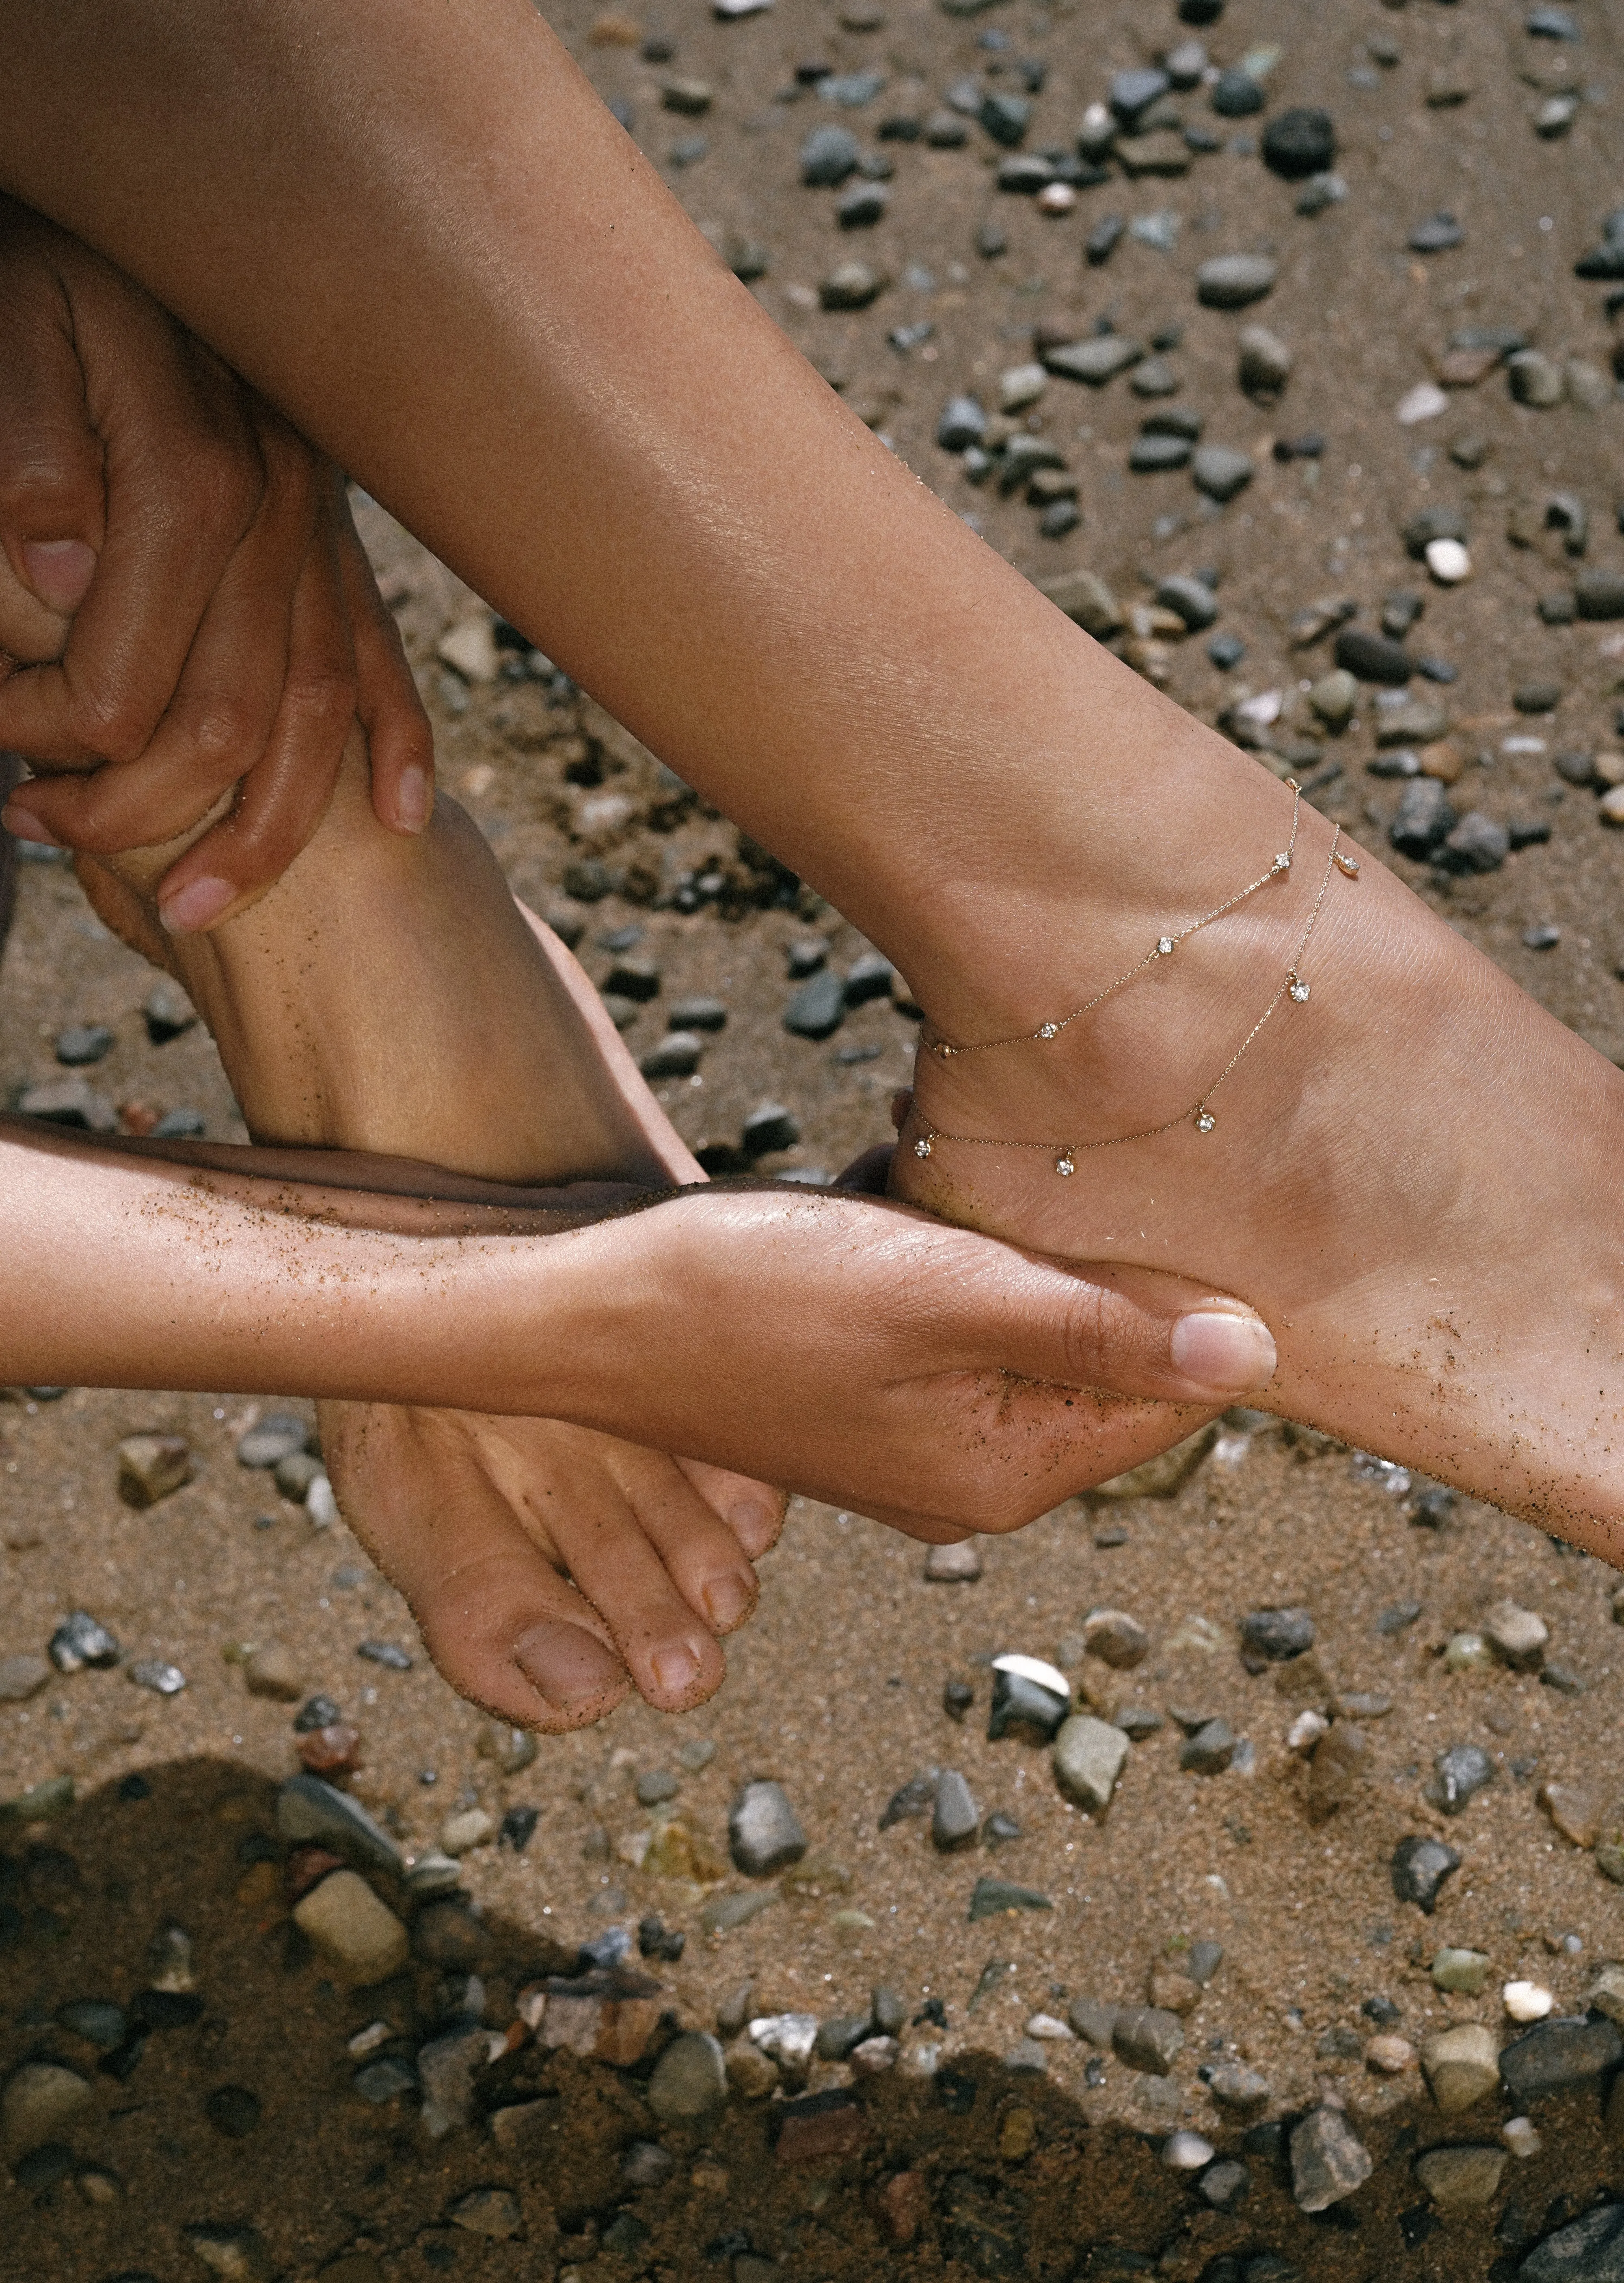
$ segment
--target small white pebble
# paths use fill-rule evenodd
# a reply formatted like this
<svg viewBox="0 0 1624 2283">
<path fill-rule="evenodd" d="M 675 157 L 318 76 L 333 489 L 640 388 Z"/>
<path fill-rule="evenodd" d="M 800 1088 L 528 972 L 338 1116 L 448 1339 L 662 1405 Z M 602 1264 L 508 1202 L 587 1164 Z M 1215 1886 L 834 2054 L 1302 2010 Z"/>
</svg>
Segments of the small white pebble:
<svg viewBox="0 0 1624 2283">
<path fill-rule="evenodd" d="M 1472 575 L 1472 566 L 1467 548 L 1458 540 L 1441 537 L 1431 542 L 1425 548 L 1425 560 L 1430 573 L 1440 584 L 1448 585 L 1461 583 Z"/>
<path fill-rule="evenodd" d="M 1395 415 L 1400 425 L 1411 425 L 1439 417 L 1449 409 L 1449 398 L 1441 387 L 1433 382 L 1422 382 L 1409 391 L 1395 408 Z"/>
<path fill-rule="evenodd" d="M 1306 1757 L 1312 1753 L 1321 1736 L 1327 1733 L 1331 1724 L 1322 1713 L 1310 1708 L 1299 1714 L 1292 1723 L 1286 1736 L 1287 1748 L 1292 1752 Z"/>
<path fill-rule="evenodd" d="M 1414 2050 L 1409 2041 L 1400 2036 L 1385 2034 L 1371 2038 L 1365 2048 L 1366 2066 L 1374 2072 L 1386 2076 L 1396 2076 L 1410 2066 L 1414 2059 Z"/>
<path fill-rule="evenodd" d="M 1525 2023 L 1539 2021 L 1550 2014 L 1554 2006 L 1553 1994 L 1547 1989 L 1528 1980 L 1513 1980 L 1503 1985 L 1502 1996 L 1506 2012 L 1516 2022 Z"/>
<path fill-rule="evenodd" d="M 350 2057 L 359 2059 L 374 2051 L 394 2034 L 387 2022 L 378 2020 L 356 2033 L 347 2041 L 347 2051 Z"/>
<path fill-rule="evenodd" d="M 338 1503 L 329 1477 L 324 1473 L 314 1477 L 309 1485 L 305 1500 L 306 1510 L 314 1527 L 323 1529 L 333 1526 L 340 1519 Z"/>
<path fill-rule="evenodd" d="M 1041 211 L 1050 214 L 1064 214 L 1071 212 L 1077 203 L 1076 191 L 1072 185 L 1062 183 L 1052 183 L 1046 185 L 1037 195 L 1036 205 Z"/>
<path fill-rule="evenodd" d="M 1526 2115 L 1519 2115 L 1506 2122 L 1502 2128 L 1502 2137 L 1513 2155 L 1520 2160 L 1529 2159 L 1539 2153 L 1542 2146 L 1542 2137 L 1531 2119 Z"/>
<path fill-rule="evenodd" d="M 1192 2171 L 1202 2169 L 1212 2161 L 1215 2152 L 1213 2144 L 1198 2133 L 1186 2129 L 1171 2133 L 1162 2145 L 1160 2158 L 1164 2166 L 1175 2170 Z"/>
<path fill-rule="evenodd" d="M 1041 2012 L 1033 2015 L 1025 2024 L 1025 2033 L 1027 2037 L 1042 2040 L 1070 2040 L 1074 2034 L 1066 2023 L 1050 2014 Z"/>
</svg>

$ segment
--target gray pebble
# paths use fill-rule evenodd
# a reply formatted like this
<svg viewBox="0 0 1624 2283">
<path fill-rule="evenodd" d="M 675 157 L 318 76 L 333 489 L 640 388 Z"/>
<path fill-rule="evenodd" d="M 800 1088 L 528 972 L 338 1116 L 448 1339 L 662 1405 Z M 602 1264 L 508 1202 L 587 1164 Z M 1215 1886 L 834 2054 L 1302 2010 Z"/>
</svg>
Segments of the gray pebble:
<svg viewBox="0 0 1624 2283">
<path fill-rule="evenodd" d="M 780 1105 L 771 1103 L 760 1105 L 744 1122 L 741 1135 L 741 1146 L 748 1156 L 753 1157 L 793 1147 L 801 1137 L 799 1125 L 790 1111 Z"/>
<path fill-rule="evenodd" d="M 403 1862 L 400 1848 L 356 1800 L 314 1775 L 301 1773 L 282 1784 L 277 1795 L 277 1826 L 280 1836 L 293 1843 L 315 1841 L 374 1867 L 398 1874 Z"/>
<path fill-rule="evenodd" d="M 1425 861 L 1446 838 L 1456 821 L 1444 785 L 1433 779 L 1417 776 L 1407 784 L 1388 836 L 1392 844 L 1400 852 L 1418 861 Z"/>
<path fill-rule="evenodd" d="M 26 1088 L 16 1103 L 20 1113 L 76 1130 L 104 1134 L 114 1134 L 120 1126 L 115 1106 L 83 1079 L 79 1077 L 47 1081 Z"/>
<path fill-rule="evenodd" d="M 1257 254 L 1239 253 L 1215 257 L 1200 265 L 1197 272 L 1197 297 L 1204 306 L 1220 308 L 1240 308 L 1269 294 L 1277 281 L 1277 265 L 1269 258 Z"/>
<path fill-rule="evenodd" d="M 705 1041 L 697 1032 L 674 1029 L 638 1059 L 641 1075 L 651 1080 L 685 1078 L 696 1072 L 705 1050 Z"/>
<path fill-rule="evenodd" d="M 971 1897 L 967 1916 L 970 1924 L 1011 1911 L 1049 1911 L 1054 1908 L 1051 1899 L 1038 1890 L 986 1875 L 977 1881 Z"/>
<path fill-rule="evenodd" d="M 1066 1721 L 1057 1735 L 1053 1753 L 1054 1773 L 1059 1788 L 1066 1796 L 1096 1814 L 1103 1812 L 1109 1804 L 1128 1753 L 1128 1740 L 1122 1729 L 1088 1714 L 1077 1714 Z"/>
<path fill-rule="evenodd" d="M 1575 582 L 1574 599 L 1579 617 L 1591 621 L 1624 618 L 1624 571 L 1597 567 L 1581 571 Z"/>
<path fill-rule="evenodd" d="M 1144 2074 L 1167 2077 L 1185 2042 L 1184 2030 L 1177 2015 L 1163 2009 L 1147 2006 L 1123 2009 L 1116 2014 L 1112 2035 L 1113 2051 L 1125 2065 Z"/>
<path fill-rule="evenodd" d="M 884 219 L 888 206 L 887 194 L 878 183 L 866 182 L 854 186 L 841 194 L 836 203 L 836 217 L 839 227 L 847 230 L 874 226 Z"/>
<path fill-rule="evenodd" d="M 1182 1770 L 1204 1775 L 1214 1775 L 1228 1769 L 1235 1755 L 1238 1741 L 1229 1723 L 1219 1717 L 1207 1721 L 1182 1746 L 1178 1762 Z"/>
<path fill-rule="evenodd" d="M 900 1822 L 930 1813 L 935 1804 L 939 1771 L 932 1769 L 915 1774 L 892 1796 L 878 1819 L 878 1828 L 883 1831 Z"/>
<path fill-rule="evenodd" d="M 1145 359 L 1133 370 L 1128 385 L 1132 393 L 1143 399 L 1156 399 L 1175 394 L 1183 385 L 1178 373 L 1164 356 L 1153 355 Z"/>
<path fill-rule="evenodd" d="M 1247 455 L 1233 448 L 1214 444 L 1200 445 L 1191 458 L 1191 470 L 1197 489 L 1220 503 L 1226 503 L 1249 484 L 1254 472 L 1253 464 Z"/>
<path fill-rule="evenodd" d="M 45 1658 L 27 1653 L 15 1653 L 0 1658 L 0 1702 L 26 1702 L 49 1683 L 51 1678 L 51 1665 Z"/>
<path fill-rule="evenodd" d="M 402 1672 L 411 1671 L 415 1661 L 410 1652 L 395 1643 L 377 1640 L 367 1640 L 357 1644 L 355 1655 L 369 1662 L 387 1670 Z"/>
<path fill-rule="evenodd" d="M 160 1659 L 145 1659 L 132 1663 L 127 1669 L 127 1676 L 132 1683 L 158 1695 L 167 1697 L 180 1694 L 187 1686 L 186 1676 L 178 1666 Z"/>
<path fill-rule="evenodd" d="M 783 1014 L 783 1027 L 792 1034 L 816 1040 L 827 1039 L 841 1025 L 847 1004 L 843 982 L 835 971 L 826 968 L 809 979 L 792 995 Z"/>
<path fill-rule="evenodd" d="M 189 1001 L 176 984 L 165 978 L 155 985 L 144 1002 L 142 1011 L 149 1041 L 154 1045 L 165 1043 L 194 1026 L 199 1018 Z"/>
<path fill-rule="evenodd" d="M 1235 118 L 1251 115 L 1263 109 L 1265 98 L 1262 88 L 1252 74 L 1240 68 L 1228 68 L 1220 72 L 1212 86 L 1210 98 L 1213 110 L 1222 117 Z"/>
<path fill-rule="evenodd" d="M 681 1788 L 679 1779 L 668 1770 L 652 1770 L 641 1773 L 636 1780 L 635 1795 L 640 1805 L 652 1806 L 676 1796 Z"/>
<path fill-rule="evenodd" d="M 1136 438 L 1130 445 L 1128 463 L 1130 471 L 1147 474 L 1175 471 L 1188 465 L 1193 448 L 1189 440 L 1180 435 L 1148 433 Z"/>
<path fill-rule="evenodd" d="M 1269 2081 L 1254 2069 L 1239 2062 L 1221 2064 L 1212 2069 L 1206 2079 L 1208 2092 L 1217 2106 L 1231 2113 L 1244 2116 L 1267 2106 L 1274 2093 Z"/>
<path fill-rule="evenodd" d="M 990 91 L 983 97 L 977 115 L 980 125 L 995 142 L 1011 148 L 1021 141 L 1030 123 L 1034 105 L 1028 97 L 1001 91 Z"/>
<path fill-rule="evenodd" d="M 1250 2190 L 1251 2175 L 1247 2166 L 1238 2158 L 1221 2158 L 1203 2170 L 1198 2183 L 1198 2193 L 1209 2209 L 1227 2212 L 1238 2208 Z"/>
<path fill-rule="evenodd" d="M 1433 1912 L 1443 1882 L 1459 1867 L 1462 1858 L 1442 1841 L 1429 1836 L 1411 1835 L 1399 1841 L 1391 1861 L 1391 1881 L 1397 1899 L 1413 1903 L 1429 1915 Z"/>
<path fill-rule="evenodd" d="M 931 1830 L 932 1843 L 941 1852 L 953 1851 L 972 1844 L 979 1834 L 980 1812 L 963 1773 L 947 1769 L 940 1776 L 935 1789 Z"/>
<path fill-rule="evenodd" d="M 1357 2191 L 1373 2170 L 1373 2161 L 1342 2110 L 1323 2106 L 1311 2111 L 1292 2131 L 1290 2143 L 1293 2198 L 1300 2209 L 1310 2213 L 1324 2210 Z"/>
<path fill-rule="evenodd" d="M 807 1851 L 807 1835 L 782 1786 L 774 1780 L 760 1780 L 746 1784 L 732 1804 L 729 1822 L 730 1852 L 737 1868 L 748 1876 L 763 1877 L 800 1860 Z"/>
<path fill-rule="evenodd" d="M 1594 2016 L 1553 2017 L 1537 2024 L 1501 2049 L 1500 2072 L 1512 2100 L 1520 2110 L 1537 2101 L 1590 2084 L 1610 2074 L 1624 2058 L 1624 2035 L 1611 2019 Z"/>
<path fill-rule="evenodd" d="M 1199 632 L 1211 626 L 1218 615 L 1218 605 L 1210 588 L 1198 578 L 1185 574 L 1175 574 L 1159 581 L 1155 589 L 1156 603 L 1177 612 L 1190 632 Z"/>
<path fill-rule="evenodd" d="M 1464 231 L 1456 216 L 1448 210 L 1441 210 L 1413 227 L 1406 242 L 1409 251 L 1419 253 L 1431 253 L 1452 249 L 1464 242 Z"/>
<path fill-rule="evenodd" d="M 1266 1663 L 1284 1664 L 1306 1653 L 1316 1642 L 1316 1629 L 1310 1613 L 1305 1609 L 1294 1606 L 1258 1609 L 1249 1612 L 1243 1619 L 1239 1629 L 1243 1648 Z"/>
<path fill-rule="evenodd" d="M 59 2009 L 56 2018 L 62 2027 L 103 2051 L 112 2052 L 122 2044 L 129 2030 L 129 2020 L 124 2008 L 111 2001 L 90 1999 L 70 2000 Z"/>
<path fill-rule="evenodd" d="M 847 1007 L 855 1007 L 875 999 L 891 997 L 895 973 L 888 961 L 876 951 L 861 954 L 848 970 L 844 985 L 844 997 Z"/>
<path fill-rule="evenodd" d="M 1140 343 L 1119 334 L 1094 335 L 1081 341 L 1043 351 L 1042 362 L 1050 372 L 1094 386 L 1103 386 L 1115 376 L 1137 362 L 1144 353 Z"/>
<path fill-rule="evenodd" d="M 1336 665 L 1362 681 L 1395 687 L 1407 683 L 1415 671 L 1414 660 L 1397 641 L 1354 627 L 1344 627 L 1337 635 L 1334 653 Z"/>
<path fill-rule="evenodd" d="M 283 1458 L 305 1449 L 309 1430 L 306 1420 L 294 1414 L 273 1413 L 260 1420 L 239 1438 L 235 1451 L 238 1465 L 255 1469 L 273 1469 Z"/>
<path fill-rule="evenodd" d="M 66 1067 L 90 1065 L 100 1061 L 110 1052 L 114 1043 L 114 1033 L 103 1025 L 72 1025 L 58 1034 L 55 1042 L 56 1059 Z"/>
<path fill-rule="evenodd" d="M 67 1673 L 90 1666 L 106 1670 L 118 1663 L 121 1647 L 113 1633 L 85 1610 L 74 1610 L 52 1632 L 47 1651 L 52 1663 L 60 1672 Z"/>
<path fill-rule="evenodd" d="M 722 2052 L 715 2038 L 704 2032 L 689 2032 L 676 2038 L 663 2052 L 649 2082 L 645 2095 L 649 2107 L 663 2123 L 691 2124 L 704 2121 L 721 2109 L 726 2098 L 727 2084 Z"/>
<path fill-rule="evenodd" d="M 987 430 L 987 412 L 973 396 L 956 396 L 948 401 L 937 424 L 936 440 L 941 448 L 954 452 L 964 451 L 982 442 Z M 807 966 L 798 970 L 794 963 L 794 947 L 791 949 L 791 972 L 813 972 L 815 968 Z M 824 946 L 816 945 L 816 965 L 821 965 L 824 955 Z"/>
<path fill-rule="evenodd" d="M 1560 368 L 1541 353 L 1532 350 L 1521 350 L 1508 358 L 1506 365 L 1510 391 L 1515 401 L 1534 409 L 1550 409 L 1563 401 L 1564 383 Z"/>
</svg>

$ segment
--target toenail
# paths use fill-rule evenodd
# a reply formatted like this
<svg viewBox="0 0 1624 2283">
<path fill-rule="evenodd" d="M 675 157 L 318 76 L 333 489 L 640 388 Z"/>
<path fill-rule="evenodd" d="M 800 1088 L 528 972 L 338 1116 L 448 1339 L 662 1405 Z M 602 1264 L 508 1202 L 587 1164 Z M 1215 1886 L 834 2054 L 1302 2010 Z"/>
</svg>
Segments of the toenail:
<svg viewBox="0 0 1624 2283">
<path fill-rule="evenodd" d="M 514 1646 L 514 1658 L 532 1683 L 548 1701 L 563 1709 L 626 1682 L 628 1677 L 619 1659 L 597 1639 L 579 1627 L 561 1621 L 534 1625 Z"/>
<path fill-rule="evenodd" d="M 699 1656 L 688 1644 L 674 1643 L 653 1653 L 651 1658 L 651 1666 L 656 1684 L 665 1695 L 678 1695 L 691 1688 L 700 1672 Z"/>
<path fill-rule="evenodd" d="M 1267 1325 L 1258 1317 L 1215 1310 L 1201 1310 L 1183 1315 L 1173 1326 L 1169 1345 L 1170 1359 L 1175 1369 L 1194 1385 L 1225 1394 L 1256 1389 L 1271 1378 L 1277 1360 L 1275 1343 Z"/>
<path fill-rule="evenodd" d="M 726 1573 L 710 1581 L 702 1590 L 702 1597 L 710 1623 L 717 1632 L 726 1633 L 740 1624 L 753 1607 L 755 1598 L 753 1584 L 736 1573 Z"/>
</svg>

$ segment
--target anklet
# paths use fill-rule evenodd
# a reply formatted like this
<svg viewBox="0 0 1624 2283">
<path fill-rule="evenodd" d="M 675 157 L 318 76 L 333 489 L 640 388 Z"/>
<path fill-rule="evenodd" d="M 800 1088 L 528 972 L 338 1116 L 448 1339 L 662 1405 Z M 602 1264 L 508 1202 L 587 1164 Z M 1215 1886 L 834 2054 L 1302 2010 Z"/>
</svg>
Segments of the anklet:
<svg viewBox="0 0 1624 2283">
<path fill-rule="evenodd" d="M 1300 1005 L 1308 1000 L 1311 987 L 1300 970 L 1335 869 L 1351 879 L 1359 877 L 1358 861 L 1340 851 L 1341 828 L 1336 827 L 1316 898 L 1284 976 L 1263 1011 L 1227 1062 L 1190 1109 L 1152 1128 L 1083 1143 L 1011 1141 L 950 1133 L 930 1126 L 922 1127 L 912 1145 L 915 1157 L 928 1160 L 937 1142 L 1006 1149 L 1035 1149 L 1053 1154 L 1055 1173 L 1067 1178 L 1076 1171 L 1076 1158 L 1084 1152 L 1157 1137 L 1190 1122 L 1199 1135 L 1213 1133 L 1217 1122 L 1210 1100 L 1242 1059 L 1284 997 Z M 1166 952 L 1161 945 L 1179 942 L 1288 868 L 1295 839 L 1297 810 L 1294 804 L 1292 845 L 1277 858 L 1271 869 L 1215 911 L 1187 927 L 1179 937 L 1160 939 L 1156 950 L 1087 1005 L 1095 1006 Z M 985 1043 L 988 1047 L 1052 1038 L 1066 1025 L 1044 1025 L 1035 1032 Z M 954 1047 L 949 1051 L 955 1055 L 982 1049 Z M 1068 1024 L 1088 1010 L 1087 1006 L 1066 1018 Z"/>
<path fill-rule="evenodd" d="M 1299 824 L 1302 789 L 1293 778 L 1286 782 L 1294 797 L 1287 848 L 1278 853 L 1267 870 L 1212 910 L 1178 930 L 1161 933 L 1141 960 L 1090 999 L 1062 1018 L 1044 1021 L 1035 1030 L 965 1045 L 938 1036 L 924 1040 L 930 1052 L 944 1062 L 968 1055 L 1019 1043 L 1051 1041 L 1078 1020 L 1109 999 L 1158 961 L 1171 956 L 1181 944 L 1235 908 L 1292 868 Z"/>
</svg>

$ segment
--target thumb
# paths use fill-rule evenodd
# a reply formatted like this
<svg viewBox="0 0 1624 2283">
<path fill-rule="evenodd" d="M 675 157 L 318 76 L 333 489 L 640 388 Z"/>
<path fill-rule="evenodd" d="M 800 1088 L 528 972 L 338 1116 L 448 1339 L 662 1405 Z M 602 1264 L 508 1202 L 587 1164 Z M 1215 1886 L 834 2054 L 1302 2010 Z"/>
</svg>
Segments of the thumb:
<svg viewBox="0 0 1624 2283">
<path fill-rule="evenodd" d="M 1099 1263 L 1058 1263 L 1025 1256 L 1025 1270 L 1003 1305 L 992 1352 L 1005 1370 L 1019 1376 L 1136 1397 L 1220 1406 L 1262 1393 L 1276 1370 L 1276 1346 L 1269 1325 L 1245 1303 L 1183 1277 L 1140 1267 Z"/>
</svg>

